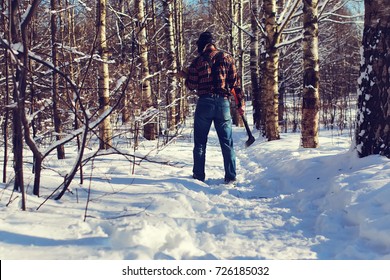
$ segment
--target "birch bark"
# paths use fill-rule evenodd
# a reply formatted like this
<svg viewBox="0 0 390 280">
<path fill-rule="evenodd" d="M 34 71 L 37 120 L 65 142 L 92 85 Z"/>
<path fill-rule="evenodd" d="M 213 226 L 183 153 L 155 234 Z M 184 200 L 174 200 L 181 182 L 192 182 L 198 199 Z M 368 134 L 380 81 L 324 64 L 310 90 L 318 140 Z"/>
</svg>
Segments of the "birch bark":
<svg viewBox="0 0 390 280">
<path fill-rule="evenodd" d="M 303 0 L 303 22 L 304 26 L 303 49 L 303 63 L 304 67 L 303 90 L 302 117 L 302 122 L 301 145 L 305 148 L 317 148 L 319 144 L 318 137 L 319 107 L 319 65 L 318 42 L 318 0 Z"/>
<path fill-rule="evenodd" d="M 106 33 L 106 0 L 100 0 L 97 4 L 97 29 L 99 33 L 99 44 L 98 48 L 99 52 L 102 62 L 99 68 L 98 86 L 99 100 L 99 114 L 102 115 L 109 107 L 109 79 L 108 56 L 108 51 Z M 112 145 L 112 130 L 111 125 L 110 116 L 107 116 L 102 122 L 99 127 L 100 144 L 99 147 L 101 149 L 109 149 Z"/>
<path fill-rule="evenodd" d="M 150 74 L 149 67 L 148 58 L 147 35 L 145 23 L 145 19 L 144 4 L 143 0 L 135 0 L 135 7 L 137 12 L 138 28 L 138 34 L 139 60 L 141 67 L 141 81 L 142 103 L 142 111 L 145 112 L 150 109 L 154 108 L 150 78 Z M 143 121 L 145 122 L 144 129 L 144 137 L 148 140 L 156 140 L 156 123 L 153 116 L 150 116 Z"/>
</svg>

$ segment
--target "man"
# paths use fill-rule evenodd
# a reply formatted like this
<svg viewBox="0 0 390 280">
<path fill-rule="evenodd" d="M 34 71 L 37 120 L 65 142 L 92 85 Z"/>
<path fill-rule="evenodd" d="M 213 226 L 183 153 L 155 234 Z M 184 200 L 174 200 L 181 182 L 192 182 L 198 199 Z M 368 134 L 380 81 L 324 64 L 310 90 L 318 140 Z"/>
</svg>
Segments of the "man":
<svg viewBox="0 0 390 280">
<path fill-rule="evenodd" d="M 213 121 L 218 136 L 223 155 L 225 175 L 224 179 L 226 184 L 234 183 L 236 180 L 236 158 L 233 146 L 232 131 L 232 119 L 230 113 L 230 91 L 234 89 L 238 98 L 237 110 L 242 116 L 244 113 L 244 106 L 239 79 L 233 58 L 229 55 L 221 51 L 217 50 L 212 34 L 208 32 L 201 33 L 197 44 L 199 56 L 193 60 L 187 71 L 180 73 L 186 78 L 185 85 L 191 90 L 195 90 L 199 97 L 196 108 L 194 121 L 193 178 L 203 181 L 205 180 L 205 160 L 207 139 L 211 124 Z"/>
</svg>

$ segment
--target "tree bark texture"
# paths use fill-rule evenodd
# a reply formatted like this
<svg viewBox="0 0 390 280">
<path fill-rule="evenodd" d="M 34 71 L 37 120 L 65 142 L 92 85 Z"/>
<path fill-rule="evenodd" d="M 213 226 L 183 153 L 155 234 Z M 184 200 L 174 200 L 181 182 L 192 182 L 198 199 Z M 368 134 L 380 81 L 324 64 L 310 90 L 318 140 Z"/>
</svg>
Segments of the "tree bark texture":
<svg viewBox="0 0 390 280">
<path fill-rule="evenodd" d="M 279 85 L 278 98 L 278 116 L 279 130 L 281 131 L 285 131 L 285 133 L 287 129 L 286 120 L 284 120 L 285 106 L 285 86 L 286 82 L 285 81 L 286 77 L 284 73 L 285 66 L 283 64 L 283 60 L 281 59 L 279 63 L 279 67 L 278 71 L 279 71 L 278 81 Z M 286 7 L 286 0 L 278 0 L 277 2 L 278 10 L 278 14 L 281 14 Z M 284 39 L 282 33 L 280 36 L 281 43 Z M 283 53 L 281 53 L 281 57 L 283 57 Z"/>
<path fill-rule="evenodd" d="M 319 100 L 319 65 L 318 42 L 318 0 L 303 0 L 303 22 L 304 26 L 303 49 L 303 64 L 304 68 L 303 87 L 302 116 L 301 146 L 305 148 L 317 148 L 319 144 L 318 136 L 319 108 L 320 103 Z"/>
<path fill-rule="evenodd" d="M 12 137 L 14 161 L 13 165 L 15 174 L 14 185 L 14 190 L 22 192 L 22 209 L 25 210 L 26 209 L 25 198 L 24 177 L 23 162 L 23 141 L 22 124 L 20 114 L 22 110 L 20 107 L 20 86 L 23 78 L 23 74 L 22 69 L 17 63 L 14 67 L 13 84 L 13 102 L 18 105 L 12 110 Z M 15 0 L 10 7 L 11 13 L 9 20 L 10 20 L 10 42 L 16 43 L 20 43 L 20 38 L 19 31 L 17 27 L 19 22 L 18 20 L 17 11 L 19 3 Z M 24 58 L 19 54 L 18 59 Z"/>
<path fill-rule="evenodd" d="M 102 62 L 99 68 L 98 86 L 99 98 L 99 114 L 102 115 L 109 107 L 110 94 L 109 89 L 109 78 L 108 57 L 108 53 L 106 33 L 106 0 L 99 0 L 97 4 L 97 28 L 99 36 L 99 45 L 98 49 Z M 111 125 L 110 116 L 107 116 L 101 123 L 99 127 L 100 144 L 99 147 L 101 149 L 109 149 L 112 145 L 112 130 Z"/>
<path fill-rule="evenodd" d="M 177 70 L 177 64 L 175 46 L 175 34 L 173 18 L 173 4 L 171 0 L 166 0 L 168 1 L 163 1 L 163 6 L 165 17 L 165 39 L 166 45 L 167 63 L 167 67 L 168 71 L 172 73 Z M 176 128 L 177 114 L 177 88 L 178 90 L 177 81 L 177 77 L 174 75 L 168 75 L 167 78 L 168 86 L 167 95 L 168 117 L 168 129 L 173 132 Z"/>
<path fill-rule="evenodd" d="M 13 144 L 14 162 L 15 178 L 14 189 L 19 190 L 22 194 L 22 210 L 26 210 L 26 204 L 24 183 L 23 174 L 23 139 L 25 140 L 35 157 L 42 158 L 42 156 L 30 136 L 29 123 L 26 116 L 25 107 L 26 92 L 28 75 L 28 71 L 27 71 L 29 63 L 28 54 L 29 47 L 28 40 L 28 28 L 40 0 L 33 0 L 29 9 L 22 21 L 21 22 L 18 14 L 19 2 L 16 0 L 12 2 L 12 6 L 10 10 L 10 25 L 11 29 L 10 36 L 10 42 L 15 43 L 22 43 L 23 47 L 23 52 L 18 52 L 15 58 L 19 61 L 15 64 L 14 77 L 13 98 L 16 105 L 13 111 Z M 36 194 L 36 186 L 34 180 L 34 194 Z M 35 178 L 41 175 L 36 173 Z"/>
<path fill-rule="evenodd" d="M 53 70 L 52 75 L 52 99 L 53 117 L 54 129 L 56 133 L 56 141 L 61 139 L 62 130 L 61 121 L 58 104 L 58 97 L 59 81 L 57 72 Z M 57 62 L 57 13 L 55 12 L 57 9 L 56 0 L 50 0 L 51 11 L 52 10 L 50 23 L 51 31 L 51 49 L 52 61 L 53 67 L 57 67 L 58 63 Z M 65 159 L 65 152 L 64 145 L 59 145 L 57 148 L 57 159 Z"/>
<path fill-rule="evenodd" d="M 241 81 L 241 86 L 244 93 L 243 78 L 243 37 L 242 30 L 236 26 L 241 26 L 242 16 L 242 5 L 241 0 L 229 0 L 229 20 L 230 18 L 229 26 L 230 30 L 229 43 L 229 48 L 235 60 L 238 64 L 237 69 L 238 74 Z M 231 103 L 231 112 L 233 124 L 239 126 L 243 126 L 243 122 L 241 117 L 236 109 L 235 103 L 233 100 Z"/>
<path fill-rule="evenodd" d="M 390 58 L 390 6 L 387 0 L 365 0 L 365 23 L 362 44 L 362 52 L 361 75 L 359 79 L 358 110 L 357 117 L 356 144 L 358 155 L 362 157 L 374 154 L 379 154 L 390 158 Z"/>
<path fill-rule="evenodd" d="M 253 117 L 255 126 L 259 129 L 259 125 L 261 117 L 261 96 L 260 83 L 259 60 L 259 34 L 258 25 L 256 19 L 258 16 L 259 0 L 251 0 L 251 26 L 253 37 L 251 37 L 250 54 L 250 70 L 251 76 L 252 94 L 251 99 L 252 97 L 253 109 Z"/>
<path fill-rule="evenodd" d="M 176 50 L 177 64 L 177 68 L 182 69 L 185 62 L 184 34 L 184 27 L 183 8 L 184 10 L 183 4 L 183 0 L 177 0 L 174 4 L 176 33 L 175 31 L 177 46 Z M 178 113 L 177 114 L 176 123 L 180 123 L 184 122 L 188 105 L 187 99 L 185 98 L 185 94 L 184 79 L 178 79 L 178 90 L 179 100 L 177 108 Z"/>
<path fill-rule="evenodd" d="M 9 133 L 8 129 L 10 116 L 10 111 L 8 107 L 10 97 L 9 93 L 11 90 L 10 85 L 9 72 L 10 74 L 9 67 L 9 57 L 7 49 L 3 49 L 2 56 L 4 59 L 5 86 L 0 89 L 0 93 L 4 98 L 4 103 L 3 108 L 4 112 L 3 135 L 4 148 L 3 163 L 3 173 L 2 182 L 6 184 L 7 178 L 8 150 L 8 137 Z M 7 37 L 9 34 L 9 29 L 8 31 L 9 22 L 6 18 L 4 13 L 0 13 L 0 21 L 2 25 L 2 28 Z M 1 5 L 1 9 L 3 10 L 9 9 L 4 0 Z"/>
<path fill-rule="evenodd" d="M 243 4 L 244 6 L 243 0 L 238 0 L 237 3 L 237 8 L 238 24 L 241 28 L 238 28 L 238 52 L 237 56 L 238 60 L 238 71 L 239 77 L 241 81 L 241 88 L 244 98 L 245 96 L 245 89 L 244 74 L 245 70 L 244 63 L 244 38 L 242 28 L 244 27 L 243 10 Z M 236 106 L 233 107 L 234 115 L 234 119 L 237 126 L 242 127 L 244 126 L 243 120 L 239 113 L 236 109 Z"/>
<path fill-rule="evenodd" d="M 276 0 L 263 0 L 267 38 L 266 39 L 266 54 L 267 52 L 265 75 L 264 74 L 265 84 L 265 90 L 264 94 L 265 106 L 265 113 L 266 117 L 265 124 L 266 136 L 269 141 L 280 139 L 278 120 L 278 74 L 279 52 L 276 46 L 279 42 L 280 38 L 277 28 L 276 15 Z"/>
<path fill-rule="evenodd" d="M 149 69 L 148 58 L 147 35 L 145 23 L 145 19 L 144 4 L 143 0 L 135 0 L 135 8 L 137 13 L 138 27 L 138 35 L 139 59 L 141 70 L 141 81 L 142 103 L 142 111 L 144 112 L 154 107 L 154 101 L 153 103 L 151 84 L 149 75 L 150 75 Z M 156 140 L 156 122 L 150 117 L 145 120 L 144 131 L 144 137 L 148 140 Z"/>
</svg>

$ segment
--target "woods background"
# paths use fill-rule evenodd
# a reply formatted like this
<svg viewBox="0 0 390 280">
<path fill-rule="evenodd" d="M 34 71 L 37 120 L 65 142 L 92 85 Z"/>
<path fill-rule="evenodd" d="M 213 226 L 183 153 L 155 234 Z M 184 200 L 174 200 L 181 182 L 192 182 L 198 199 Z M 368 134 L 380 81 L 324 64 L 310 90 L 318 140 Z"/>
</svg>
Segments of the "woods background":
<svg viewBox="0 0 390 280">
<path fill-rule="evenodd" d="M 78 155 L 55 196 L 59 200 L 87 160 L 84 153 L 86 147 L 98 139 L 97 154 L 105 150 L 120 152 L 116 147 L 120 141 L 135 150 L 141 141 L 155 140 L 158 147 L 166 144 L 179 134 L 197 98 L 183 87 L 183 80 L 174 75 L 197 55 L 196 42 L 200 33 L 207 30 L 213 33 L 219 48 L 232 54 L 236 60 L 248 104 L 252 103 L 254 128 L 269 140 L 278 140 L 281 132 L 302 132 L 302 146 L 307 147 L 318 147 L 318 128 L 333 129 L 338 133 L 348 132 L 352 138 L 356 115 L 358 80 L 361 57 L 360 52 L 363 30 L 363 10 L 361 1 L 337 0 L 308 1 L 304 0 L 215 0 L 211 1 L 159 0 L 49 0 L 2 0 L 0 10 L 0 103 L 3 161 L 3 182 L 13 182 L 15 190 L 24 191 L 23 171 L 27 165 L 35 174 L 33 193 L 39 196 L 40 174 L 44 161 L 49 154 L 56 152 L 59 160 L 67 157 L 66 144 L 78 145 Z M 34 163 L 23 161 L 25 152 L 33 153 Z M 14 168 L 13 176 L 7 169 L 11 160 Z M 241 125 L 232 107 L 236 125 Z"/>
</svg>

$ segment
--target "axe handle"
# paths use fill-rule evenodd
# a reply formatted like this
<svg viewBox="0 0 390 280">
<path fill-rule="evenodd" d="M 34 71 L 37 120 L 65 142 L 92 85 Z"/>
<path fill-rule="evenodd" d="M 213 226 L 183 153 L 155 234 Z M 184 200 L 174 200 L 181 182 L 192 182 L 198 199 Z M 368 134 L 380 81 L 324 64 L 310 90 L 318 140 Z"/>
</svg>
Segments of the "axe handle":
<svg viewBox="0 0 390 280">
<path fill-rule="evenodd" d="M 244 123 L 245 128 L 248 136 L 250 137 L 248 138 L 253 138 L 253 136 L 251 132 L 250 128 L 245 117 L 244 116 L 243 114 L 242 116 L 241 116 Z"/>
<path fill-rule="evenodd" d="M 246 119 L 244 115 L 241 115 L 242 119 L 244 123 L 247 134 L 250 137 L 248 138 L 253 138 L 253 136 L 250 129 Z M 236 104 L 237 106 L 239 103 L 239 101 L 236 93 L 233 87 L 231 90 L 231 92 L 234 97 Z"/>
<path fill-rule="evenodd" d="M 232 96 L 233 94 L 237 107 L 239 103 L 239 101 L 237 95 L 234 88 L 232 88 L 231 90 Z"/>
</svg>

